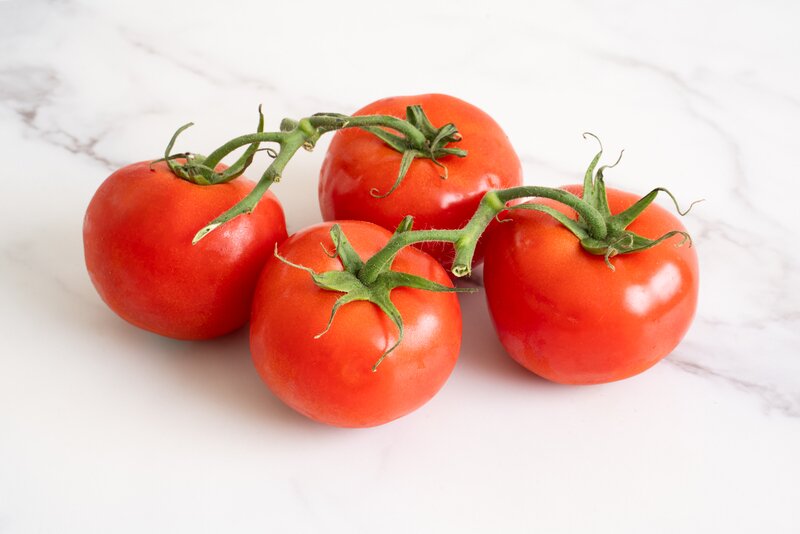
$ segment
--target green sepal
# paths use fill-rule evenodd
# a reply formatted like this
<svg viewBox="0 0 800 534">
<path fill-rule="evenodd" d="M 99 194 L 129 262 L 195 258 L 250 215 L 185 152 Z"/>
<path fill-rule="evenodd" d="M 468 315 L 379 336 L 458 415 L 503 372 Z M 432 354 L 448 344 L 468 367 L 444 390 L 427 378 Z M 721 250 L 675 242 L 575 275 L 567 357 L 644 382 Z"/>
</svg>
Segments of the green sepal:
<svg viewBox="0 0 800 534">
<path fill-rule="evenodd" d="M 450 143 L 461 141 L 461 136 L 456 127 L 453 123 L 448 123 L 439 128 L 434 127 L 426 115 L 422 107 L 418 105 L 413 106 L 408 106 L 406 112 L 408 122 L 418 128 L 425 136 L 427 143 L 425 147 L 416 147 L 424 153 L 424 156 L 432 160 L 439 165 L 444 166 L 437 162 L 437 159 L 446 155 L 456 155 L 460 157 L 466 156 L 467 152 L 462 149 L 452 148 L 448 149 L 444 148 Z"/>
<path fill-rule="evenodd" d="M 394 183 L 390 189 L 386 193 L 380 194 L 376 187 L 370 190 L 370 195 L 377 199 L 381 199 L 387 197 L 397 189 L 402 182 L 408 171 L 413 160 L 419 157 L 424 157 L 422 153 L 413 149 L 405 150 L 402 155 L 401 162 L 398 174 Z"/>
<path fill-rule="evenodd" d="M 358 288 L 344 294 L 336 300 L 332 308 L 327 325 L 324 330 L 314 336 L 314 339 L 318 339 L 327 333 L 331 327 L 336 314 L 340 307 L 348 303 L 358 301 L 369 301 L 371 298 L 370 292 L 364 287 Z"/>
<path fill-rule="evenodd" d="M 240 176 L 252 161 L 255 154 L 259 149 L 260 142 L 251 144 L 237 161 L 221 173 L 216 172 L 215 168 L 218 162 L 208 162 L 204 156 L 190 153 L 172 154 L 172 150 L 179 135 L 194 124 L 188 123 L 177 129 L 166 146 L 164 158 L 153 161 L 150 165 L 161 161 L 165 161 L 173 174 L 180 178 L 198 185 L 211 185 L 228 182 Z M 264 126 L 264 116 L 259 105 L 259 120 L 257 133 L 262 133 Z M 179 164 L 174 161 L 180 158 L 184 158 L 186 162 Z"/>
<path fill-rule="evenodd" d="M 347 272 L 357 275 L 363 266 L 363 262 L 358 254 L 354 249 L 339 225 L 335 223 L 330 230 L 330 236 L 334 245 L 335 254 L 339 257 L 342 264 Z"/>
<path fill-rule="evenodd" d="M 633 222 L 655 199 L 660 191 L 668 195 L 672 201 L 677 211 L 681 216 L 685 216 L 690 212 L 694 205 L 703 200 L 694 200 L 686 210 L 682 210 L 676 198 L 668 189 L 659 187 L 654 189 L 631 206 L 625 210 L 611 217 L 609 221 L 610 226 L 615 229 L 623 230 Z"/>
<path fill-rule="evenodd" d="M 603 148 L 602 143 L 597 136 L 589 132 L 585 132 L 583 136 L 585 140 L 587 136 L 590 136 L 597 140 L 600 146 L 600 149 L 591 162 L 586 171 L 584 176 L 583 191 L 582 197 L 585 202 L 596 208 L 597 203 L 596 198 L 596 194 L 594 184 L 594 171 L 603 153 Z"/>
<path fill-rule="evenodd" d="M 532 203 L 512 206 L 507 209 L 532 209 L 544 212 L 557 220 L 579 238 L 582 248 L 590 253 L 603 256 L 609 268 L 614 269 L 610 259 L 617 255 L 639 252 L 653 247 L 676 234 L 684 237 L 681 246 L 688 240 L 691 246 L 691 241 L 688 234 L 682 231 L 672 231 L 654 239 L 643 237 L 627 230 L 628 226 L 650 206 L 660 192 L 667 193 L 681 216 L 686 215 L 698 201 L 693 202 L 687 210 L 682 210 L 673 194 L 665 188 L 655 188 L 628 208 L 617 214 L 611 214 L 608 203 L 603 173 L 608 169 L 615 167 L 621 160 L 624 150 L 613 164 L 597 167 L 603 152 L 603 147 L 599 138 L 592 133 L 586 132 L 583 137 L 591 136 L 599 143 L 600 149 L 590 163 L 584 176 L 583 200 L 600 213 L 605 224 L 605 236 L 601 236 L 593 237 L 587 222 L 581 215 L 575 220 L 552 208 Z"/>
<path fill-rule="evenodd" d="M 460 136 L 457 129 L 454 124 L 448 123 L 439 129 L 431 144 L 432 151 L 435 151 L 439 149 L 441 145 L 445 145 L 451 141 L 460 140 Z"/>
<path fill-rule="evenodd" d="M 393 351 L 400 345 L 404 337 L 404 325 L 402 317 L 399 311 L 390 299 L 390 290 L 386 289 L 380 289 L 376 291 L 372 291 L 372 297 L 370 301 L 381 309 L 390 319 L 394 324 L 398 330 L 398 339 L 394 344 L 381 354 L 372 367 L 372 372 L 376 372 L 378 367 L 386 358 Z"/>
<path fill-rule="evenodd" d="M 674 230 L 666 233 L 656 239 L 652 239 L 630 233 L 634 238 L 627 244 L 627 248 L 622 253 L 630 253 L 643 251 L 653 247 L 674 236 L 682 236 L 682 240 L 675 245 L 678 246 L 682 246 L 688 243 L 689 247 L 693 244 L 690 236 L 687 232 Z"/>
<path fill-rule="evenodd" d="M 599 143 L 600 149 L 590 164 L 584 176 L 584 182 L 583 199 L 607 218 L 611 216 L 606 193 L 603 172 L 607 169 L 615 166 L 621 161 L 622 153 L 614 164 L 601 166 L 595 173 L 595 169 L 603 152 L 603 148 L 602 143 L 597 136 L 589 132 L 584 132 L 583 137 L 591 136 Z"/>
<path fill-rule="evenodd" d="M 629 226 L 646 208 L 650 206 L 655 199 L 660 189 L 657 188 L 652 191 L 640 199 L 632 205 L 623 211 L 611 217 L 609 221 L 609 224 L 618 230 L 623 230 Z"/>
<path fill-rule="evenodd" d="M 280 260 L 288 265 L 308 272 L 316 286 L 324 290 L 343 293 L 334 303 L 326 326 L 319 334 L 315 335 L 315 339 L 325 335 L 331 328 L 336 315 L 340 308 L 349 303 L 359 301 L 368 301 L 379 307 L 398 329 L 398 340 L 380 355 L 371 368 L 374 373 L 387 356 L 399 346 L 404 336 L 404 327 L 402 315 L 390 299 L 391 290 L 401 287 L 406 287 L 435 292 L 450 292 L 467 293 L 477 291 L 477 288 L 457 288 L 438 283 L 416 275 L 388 270 L 394 258 L 392 258 L 373 282 L 366 284 L 358 277 L 359 272 L 364 265 L 339 225 L 332 225 L 330 234 L 335 246 L 335 256 L 330 254 L 323 246 L 323 252 L 330 257 L 338 256 L 344 270 L 317 272 L 308 267 L 294 263 L 280 255 L 276 244 L 274 254 Z M 413 223 L 413 217 L 405 217 L 396 230 L 396 234 L 410 231 Z"/>
<path fill-rule="evenodd" d="M 691 238 L 687 232 L 677 230 L 668 232 L 655 239 L 647 238 L 629 231 L 625 231 L 619 234 L 612 240 L 596 240 L 589 237 L 581 240 L 581 245 L 586 251 L 596 255 L 603 255 L 607 266 L 613 271 L 615 268 L 610 260 L 612 257 L 623 254 L 629 254 L 643 251 L 653 247 L 674 236 L 679 235 L 684 238 L 675 246 L 682 246 L 688 242 L 690 247 L 692 243 Z"/>
<path fill-rule="evenodd" d="M 458 148 L 452 147 L 443 147 L 436 150 L 438 157 L 441 157 L 445 155 L 453 155 L 459 157 L 466 157 L 468 153 L 466 150 Z"/>
<path fill-rule="evenodd" d="M 438 130 L 434 127 L 420 105 L 412 105 L 406 107 L 406 120 L 422 132 L 427 139 L 432 139 L 438 134 Z"/>
<path fill-rule="evenodd" d="M 193 125 L 193 123 L 187 123 L 176 130 L 169 142 L 165 150 L 164 158 L 153 161 L 151 164 L 162 161 L 166 162 L 171 172 L 177 177 L 199 185 L 210 185 L 214 183 L 214 179 L 216 174 L 214 170 L 204 164 L 205 157 L 199 154 L 185 153 L 173 155 L 171 152 L 178 137 L 181 133 Z M 178 164 L 174 160 L 183 157 L 186 161 L 182 164 Z"/>
<path fill-rule="evenodd" d="M 580 222 L 553 208 L 542 204 L 532 203 L 525 203 L 507 207 L 509 211 L 518 209 L 522 209 L 538 211 L 545 213 L 553 218 L 565 227 L 579 239 L 583 240 L 589 237 L 588 231 Z"/>
<path fill-rule="evenodd" d="M 178 157 L 183 157 L 187 158 L 191 155 L 189 153 L 173 156 L 171 153 L 177 139 L 182 132 L 194 125 L 195 124 L 190 122 L 179 127 L 174 133 L 165 149 L 164 158 L 160 160 L 156 160 L 154 163 L 160 161 L 165 161 L 172 172 L 177 176 L 185 179 L 189 176 L 184 176 L 182 170 L 182 166 L 177 164 L 172 160 Z"/>
<path fill-rule="evenodd" d="M 403 153 L 409 150 L 409 143 L 404 137 L 391 133 L 380 127 L 374 126 L 364 126 L 362 129 L 374 135 L 383 141 L 392 148 L 397 151 Z"/>
<path fill-rule="evenodd" d="M 439 159 L 449 156 L 464 157 L 468 154 L 466 150 L 446 145 L 462 140 L 455 124 L 449 123 L 439 128 L 433 126 L 420 105 L 413 105 L 406 108 L 406 120 L 420 132 L 425 139 L 425 143 L 413 142 L 407 137 L 392 133 L 381 127 L 371 126 L 361 126 L 362 129 L 374 135 L 396 151 L 401 153 L 402 157 L 398 174 L 391 188 L 384 193 L 380 193 L 375 187 L 369 191 L 374 198 L 384 198 L 392 194 L 402 183 L 411 165 L 415 159 L 422 158 L 429 159 L 444 171 L 439 175 L 443 180 L 448 178 L 448 169 Z"/>
<path fill-rule="evenodd" d="M 347 293 L 363 287 L 363 285 L 354 273 L 346 271 L 328 271 L 319 273 L 308 267 L 292 262 L 278 253 L 278 248 L 276 243 L 274 252 L 274 256 L 284 263 L 295 268 L 303 270 L 310 274 L 315 284 L 320 288 L 332 291 L 339 291 Z"/>
<path fill-rule="evenodd" d="M 256 142 L 251 144 L 237 161 L 221 173 L 215 173 L 216 177 L 213 183 L 224 183 L 229 182 L 243 174 L 246 169 L 252 162 L 255 155 L 259 150 L 260 142 Z M 258 108 L 259 120 L 256 133 L 263 133 L 264 129 L 264 117 L 261 104 Z M 270 149 L 266 149 L 269 155 Z"/>
<path fill-rule="evenodd" d="M 169 169 L 176 177 L 201 185 L 211 185 L 211 180 L 206 177 L 209 173 L 200 171 L 207 168 L 202 165 L 203 157 L 197 154 L 187 153 L 172 154 L 172 150 L 179 135 L 184 131 L 193 125 L 193 123 L 187 123 L 178 128 L 172 136 L 165 150 L 163 158 L 157 159 L 150 162 L 151 171 L 154 163 L 166 162 Z M 178 164 L 174 160 L 182 158 L 187 161 L 183 164 Z"/>
<path fill-rule="evenodd" d="M 478 291 L 477 288 L 460 288 L 444 285 L 419 276 L 397 271 L 386 271 L 378 276 L 376 281 L 386 285 L 390 289 L 401 287 L 408 287 L 428 291 L 437 292 L 472 293 Z"/>
<path fill-rule="evenodd" d="M 331 291 L 338 291 L 348 293 L 360 289 L 363 285 L 354 274 L 347 271 L 326 271 L 321 273 L 311 272 L 310 273 L 314 282 L 318 287 Z"/>
</svg>

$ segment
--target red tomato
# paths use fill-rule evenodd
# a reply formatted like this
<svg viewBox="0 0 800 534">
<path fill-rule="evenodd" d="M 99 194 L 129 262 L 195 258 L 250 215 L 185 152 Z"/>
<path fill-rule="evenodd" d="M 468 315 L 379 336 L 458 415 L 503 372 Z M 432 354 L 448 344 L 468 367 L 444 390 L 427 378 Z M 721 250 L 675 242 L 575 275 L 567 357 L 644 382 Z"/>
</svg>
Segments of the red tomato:
<svg viewBox="0 0 800 534">
<path fill-rule="evenodd" d="M 193 235 L 210 221 L 244 197 L 254 186 L 254 182 L 241 178 L 226 184 L 200 186 L 175 177 L 164 162 L 155 164 L 151 172 L 149 162 L 139 162 L 116 171 L 98 189 L 87 209 L 83 230 L 86 265 L 92 281 L 101 297 L 111 309 L 127 321 L 139 327 L 166 336 L 181 339 L 201 339 L 212 338 L 235 330 L 247 322 L 254 288 L 260 271 L 276 244 L 287 237 L 282 208 L 274 195 L 268 192 L 251 214 L 240 216 L 215 230 L 196 245 L 192 245 Z"/>
<path fill-rule="evenodd" d="M 484 193 L 489 190 L 522 185 L 522 171 L 519 159 L 504 132 L 490 116 L 471 104 L 450 96 L 439 94 L 385 98 L 356 111 L 355 115 L 381 114 L 405 118 L 406 106 L 420 104 L 433 125 L 437 128 L 453 122 L 464 138 L 453 146 L 469 151 L 466 157 L 447 156 L 441 160 L 449 172 L 446 181 L 441 178 L 443 170 L 428 159 L 415 159 L 400 186 L 386 198 L 375 198 L 369 192 L 374 189 L 383 194 L 390 190 L 398 174 L 402 155 L 372 134 L 356 128 L 342 130 L 336 133 L 331 143 L 322 167 L 319 185 L 319 198 L 322 215 L 325 220 L 352 219 L 369 221 L 391 230 L 395 229 L 405 215 L 414 215 L 416 229 L 456 229 L 462 227 L 473 214 Z M 453 258 L 452 245 L 442 243 L 427 243 L 420 246 L 449 268 Z M 482 248 L 475 254 L 475 263 L 480 263 Z"/>
<path fill-rule="evenodd" d="M 312 419 L 332 425 L 346 427 L 369 427 L 389 422 L 416 409 L 432 398 L 449 377 L 458 357 L 461 334 L 461 315 L 457 296 L 451 293 L 435 293 L 403 287 L 392 290 L 390 298 L 404 318 L 405 338 L 373 373 L 372 367 L 381 355 L 398 340 L 398 331 L 393 322 L 373 303 L 364 301 L 351 302 L 340 308 L 329 331 L 318 338 L 314 337 L 325 329 L 334 303 L 343 293 L 321 289 L 314 284 L 309 273 L 274 258 L 267 262 L 256 290 L 251 321 L 251 351 L 256 368 L 272 392 L 291 407 Z M 288 260 L 320 272 L 342 269 L 340 260 L 327 256 L 320 243 L 330 250 L 334 247 L 328 232 L 333 224 L 323 223 L 298 232 L 282 244 L 279 253 Z M 362 261 L 368 259 L 388 241 L 391 232 L 367 222 L 347 221 L 339 223 Z M 445 285 L 451 285 L 448 274 L 432 257 L 416 249 L 406 248 L 401 251 L 392 265 L 393 270 L 414 274 Z"/>
<path fill-rule="evenodd" d="M 506 215 L 512 221 L 497 225 L 487 237 L 484 277 L 489 308 L 502 344 L 511 356 L 523 366 L 546 379 L 565 384 L 591 384 L 620 380 L 644 371 L 669 354 L 688 330 L 696 309 L 698 289 L 698 264 L 695 250 L 687 245 L 676 247 L 681 238 L 674 237 L 648 250 L 611 258 L 615 271 L 610 270 L 602 258 L 585 252 L 576 237 L 549 216 L 536 211 L 518 210 Z M 651 205 L 627 229 L 652 239 L 672 230 L 685 230 L 677 218 L 659 206 Z M 638 200 L 637 196 L 617 190 L 607 189 L 611 213 L 618 213 Z M 558 203 L 542 200 L 546 204 L 573 216 L 573 211 Z M 567 186 L 568 190 L 580 196 L 581 186 Z"/>
</svg>

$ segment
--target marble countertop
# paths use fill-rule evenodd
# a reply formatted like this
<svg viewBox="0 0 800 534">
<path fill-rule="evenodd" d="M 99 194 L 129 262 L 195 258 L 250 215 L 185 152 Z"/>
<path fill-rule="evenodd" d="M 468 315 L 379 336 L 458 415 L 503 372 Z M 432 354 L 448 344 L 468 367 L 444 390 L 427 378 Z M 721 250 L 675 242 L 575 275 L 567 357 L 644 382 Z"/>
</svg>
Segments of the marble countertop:
<svg viewBox="0 0 800 534">
<path fill-rule="evenodd" d="M 0 532 L 383 532 L 797 532 L 800 527 L 800 261 L 794 192 L 800 111 L 799 4 L 788 2 L 582 2 L 543 3 L 461 2 L 458 8 L 413 1 L 396 6 L 352 2 L 232 2 L 215 8 L 198 2 L 0 0 L 0 139 L 4 163 L 0 200 L 6 230 L 0 233 L 0 459 Z M 536 378 L 508 358 L 493 333 L 482 293 L 462 296 L 465 326 L 461 358 L 445 389 L 421 410 L 383 427 L 354 431 L 316 425 L 285 407 L 263 386 L 250 361 L 245 330 L 209 343 L 176 342 L 134 329 L 102 305 L 84 270 L 81 234 L 83 213 L 95 189 L 115 167 L 159 156 L 175 127 L 194 120 L 181 142 L 200 153 L 254 127 L 257 105 L 263 102 L 269 126 L 319 111 L 350 112 L 382 96 L 435 92 L 454 94 L 485 109 L 503 126 L 522 158 L 527 184 L 558 185 L 578 181 L 596 147 L 579 135 L 587 129 L 602 136 L 609 153 L 626 148 L 624 162 L 607 174 L 610 185 L 642 193 L 667 184 L 681 200 L 707 199 L 683 221 L 693 234 L 701 264 L 701 298 L 694 326 L 674 353 L 647 373 L 618 383 L 589 387 L 561 387 Z M 328 139 L 314 153 L 297 155 L 274 190 L 284 203 L 291 232 L 318 221 L 315 184 Z"/>
</svg>

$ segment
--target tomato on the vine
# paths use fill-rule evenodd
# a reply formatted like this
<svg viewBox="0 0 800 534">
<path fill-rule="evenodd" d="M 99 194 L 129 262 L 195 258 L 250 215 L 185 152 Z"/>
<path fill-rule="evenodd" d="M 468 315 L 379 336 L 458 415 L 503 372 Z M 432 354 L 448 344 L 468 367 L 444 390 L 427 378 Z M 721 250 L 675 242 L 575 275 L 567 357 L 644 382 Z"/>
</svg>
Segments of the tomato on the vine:
<svg viewBox="0 0 800 534">
<path fill-rule="evenodd" d="M 276 197 L 268 192 L 252 213 L 235 218 L 193 246 L 193 238 L 209 221 L 245 197 L 255 184 L 247 179 L 239 178 L 224 184 L 198 185 L 176 177 L 165 163 L 140 162 L 117 170 L 99 188 L 90 202 L 85 217 L 83 231 L 86 266 L 94 286 L 107 305 L 123 319 L 141 328 L 169 337 L 181 339 L 208 339 L 230 332 L 244 325 L 249 317 L 252 296 L 260 270 L 276 244 L 287 237 L 283 211 Z"/>
<path fill-rule="evenodd" d="M 598 256 L 587 253 L 572 233 L 551 217 L 539 211 L 513 210 L 501 216 L 509 221 L 495 226 L 487 237 L 484 277 L 489 309 L 501 342 L 509 354 L 523 366 L 546 379 L 565 384 L 594 384 L 624 379 L 648 369 L 671 352 L 687 332 L 695 312 L 698 292 L 698 264 L 695 250 L 688 245 L 676 246 L 681 239 L 677 235 L 646 251 L 612 257 L 614 271 Z M 650 205 L 628 228 L 637 234 L 654 238 L 675 230 L 685 231 L 677 218 L 659 206 Z M 607 188 L 609 206 L 612 213 L 620 212 L 638 200 L 635 195 Z M 561 204 L 547 200 L 536 200 L 574 218 L 574 212 Z M 569 186 L 564 188 L 580 196 L 583 187 Z"/>
<path fill-rule="evenodd" d="M 291 407 L 310 418 L 331 425 L 346 427 L 367 427 L 382 424 L 407 414 L 427 402 L 445 383 L 457 361 L 461 337 L 461 313 L 457 297 L 451 293 L 431 293 L 410 287 L 398 287 L 391 291 L 391 301 L 402 316 L 405 335 L 402 342 L 375 369 L 376 360 L 398 341 L 398 328 L 375 303 L 356 299 L 340 307 L 326 332 L 334 304 L 342 294 L 317 287 L 308 272 L 297 265 L 319 272 L 343 271 L 342 262 L 333 254 L 334 244 L 329 233 L 332 223 L 321 223 L 294 234 L 279 247 L 278 255 L 268 261 L 261 275 L 254 298 L 251 322 L 251 352 L 257 370 L 273 393 Z M 392 233 L 371 223 L 358 221 L 345 221 L 338 223 L 358 256 L 365 261 L 387 243 Z M 414 248 L 405 248 L 398 254 L 391 267 L 392 271 L 412 274 L 451 287 L 450 277 L 432 257 Z"/>
<path fill-rule="evenodd" d="M 398 174 L 402 155 L 373 134 L 357 128 L 342 130 L 336 133 L 330 145 L 320 173 L 319 192 L 320 207 L 324 220 L 351 219 L 370 221 L 393 231 L 406 215 L 414 216 L 416 228 L 458 229 L 469 220 L 486 191 L 520 185 L 523 181 L 520 160 L 500 126 L 482 110 L 462 100 L 442 94 L 427 94 L 416 96 L 391 97 L 376 101 L 357 111 L 355 115 L 388 115 L 404 118 L 407 106 L 421 105 L 433 125 L 455 124 L 462 138 L 455 146 L 468 152 L 466 157 L 446 156 L 439 161 L 446 168 L 446 172 L 431 159 L 419 158 L 412 162 L 401 184 L 387 196 L 382 196 L 391 190 Z M 448 267 L 452 259 L 452 245 L 440 243 L 418 245 Z M 475 254 L 475 263 L 480 262 L 481 250 Z"/>
</svg>

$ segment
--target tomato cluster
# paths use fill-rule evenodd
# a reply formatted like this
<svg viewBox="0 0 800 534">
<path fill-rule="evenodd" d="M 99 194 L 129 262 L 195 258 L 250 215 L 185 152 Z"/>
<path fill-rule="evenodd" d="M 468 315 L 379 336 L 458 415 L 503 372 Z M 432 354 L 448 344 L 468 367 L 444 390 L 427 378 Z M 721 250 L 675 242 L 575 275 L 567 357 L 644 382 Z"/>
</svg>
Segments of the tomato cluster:
<svg viewBox="0 0 800 534">
<path fill-rule="evenodd" d="M 421 104 L 431 124 L 455 123 L 461 135 L 452 137 L 468 155 L 438 158 L 435 151 L 412 162 L 401 184 L 394 184 L 403 156 L 368 128 L 343 129 L 335 134 L 321 171 L 318 197 L 325 222 L 287 237 L 283 211 L 276 197 L 268 192 L 253 209 L 229 221 L 193 245 L 193 236 L 207 223 L 251 194 L 256 184 L 242 177 L 221 183 L 198 184 L 175 175 L 172 162 L 138 163 L 116 171 L 102 184 L 88 206 L 84 224 L 85 259 L 91 279 L 105 304 L 128 322 L 161 335 L 182 339 L 207 339 L 233 331 L 250 320 L 251 351 L 256 368 L 269 388 L 291 407 L 314 420 L 345 427 L 375 426 L 395 419 L 425 404 L 444 384 L 457 361 L 461 337 L 461 312 L 447 271 L 453 264 L 453 244 L 425 242 L 395 252 L 384 265 L 369 260 L 410 227 L 410 214 L 419 229 L 459 230 L 470 220 L 487 192 L 522 184 L 520 160 L 499 125 L 476 106 L 445 95 L 387 98 L 364 107 L 355 116 L 384 115 L 402 118 L 408 106 Z M 644 371 L 671 352 L 689 328 L 697 303 L 698 267 L 694 249 L 663 244 L 638 253 L 610 257 L 587 253 L 586 239 L 579 240 L 552 213 L 580 223 L 577 212 L 552 200 L 536 200 L 534 204 L 502 213 L 481 240 L 473 262 L 485 261 L 485 289 L 494 325 L 507 352 L 524 367 L 549 380 L 573 385 L 616 381 Z M 649 206 L 628 226 L 631 233 L 654 237 L 686 232 L 674 216 L 658 206 Z M 638 201 L 633 195 L 608 188 L 609 221 Z M 581 186 L 565 187 L 578 198 L 584 196 Z"/>
</svg>

